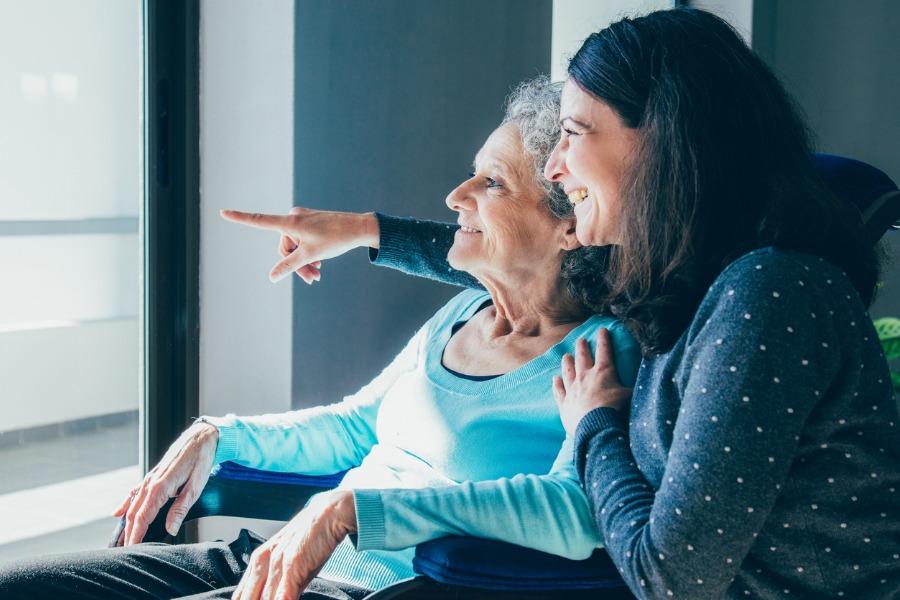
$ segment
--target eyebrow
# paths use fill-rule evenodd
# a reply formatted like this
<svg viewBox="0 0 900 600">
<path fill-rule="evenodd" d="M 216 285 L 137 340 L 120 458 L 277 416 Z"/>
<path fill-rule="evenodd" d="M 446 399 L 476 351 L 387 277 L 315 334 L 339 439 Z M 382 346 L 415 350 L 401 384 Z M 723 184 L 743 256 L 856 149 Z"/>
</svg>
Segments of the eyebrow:
<svg viewBox="0 0 900 600">
<path fill-rule="evenodd" d="M 584 122 L 578 120 L 572 117 L 566 117 L 562 118 L 558 121 L 561 127 L 564 123 L 564 122 L 569 121 L 579 127 L 584 128 L 590 128 L 590 125 Z"/>
<path fill-rule="evenodd" d="M 506 176 L 511 172 L 513 172 L 512 165 L 508 164 L 504 161 L 496 160 L 496 159 L 484 166 L 491 167 L 485 170 L 491 171 L 494 170 L 498 171 L 501 175 Z M 477 161 L 477 155 L 476 157 L 476 161 L 473 161 L 472 165 L 473 169 L 478 170 Z"/>
</svg>

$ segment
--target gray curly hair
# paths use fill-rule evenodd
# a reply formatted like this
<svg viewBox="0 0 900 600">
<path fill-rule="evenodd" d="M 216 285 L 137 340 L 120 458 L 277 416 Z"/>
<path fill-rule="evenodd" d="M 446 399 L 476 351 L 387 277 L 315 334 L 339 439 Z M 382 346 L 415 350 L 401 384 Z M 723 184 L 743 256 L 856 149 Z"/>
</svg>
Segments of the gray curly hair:
<svg viewBox="0 0 900 600">
<path fill-rule="evenodd" d="M 559 113 L 562 83 L 553 83 L 545 75 L 520 83 L 506 100 L 503 124 L 514 123 L 518 125 L 525 153 L 532 161 L 535 179 L 543 189 L 550 212 L 559 219 L 571 218 L 574 214 L 573 208 L 560 184 L 549 181 L 543 175 L 545 166 L 560 137 Z M 606 272 L 608 268 L 609 247 L 579 247 L 566 253 L 561 268 L 561 273 L 565 281 L 568 294 L 588 312 L 608 313 Z"/>
<path fill-rule="evenodd" d="M 560 96 L 563 84 L 559 82 L 551 82 L 547 76 L 540 76 L 534 79 L 527 80 L 518 85 L 507 98 L 505 104 L 505 114 L 502 124 L 513 123 L 518 125 L 525 153 L 532 159 L 535 179 L 541 186 L 547 199 L 549 208 L 554 215 L 560 218 L 572 217 L 573 212 L 572 207 L 559 184 L 551 182 L 543 176 L 544 167 L 560 137 L 559 113 L 560 109 Z"/>
</svg>

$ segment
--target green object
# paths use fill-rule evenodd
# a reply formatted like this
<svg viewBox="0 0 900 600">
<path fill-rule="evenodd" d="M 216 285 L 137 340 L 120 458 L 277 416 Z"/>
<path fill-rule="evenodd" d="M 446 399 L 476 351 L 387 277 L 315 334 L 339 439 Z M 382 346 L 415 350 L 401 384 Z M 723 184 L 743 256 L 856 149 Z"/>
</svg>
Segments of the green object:
<svg viewBox="0 0 900 600">
<path fill-rule="evenodd" d="M 884 350 L 885 358 L 889 361 L 900 358 L 900 319 L 891 317 L 875 319 L 874 324 Z M 900 372 L 892 369 L 891 372 L 892 381 L 895 392 L 900 393 Z"/>
</svg>

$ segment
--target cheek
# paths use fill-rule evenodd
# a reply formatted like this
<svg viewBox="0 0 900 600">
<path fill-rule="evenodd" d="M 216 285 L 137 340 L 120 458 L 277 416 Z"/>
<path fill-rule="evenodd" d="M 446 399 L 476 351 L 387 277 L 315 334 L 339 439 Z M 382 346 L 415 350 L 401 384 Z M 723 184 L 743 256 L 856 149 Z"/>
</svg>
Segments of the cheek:
<svg viewBox="0 0 900 600">
<path fill-rule="evenodd" d="M 491 250 L 499 248 L 504 249 L 515 248 L 520 247 L 527 242 L 529 237 L 523 227 L 519 227 L 514 221 L 508 219 L 503 221 L 493 228 L 492 234 L 488 239 Z"/>
<path fill-rule="evenodd" d="M 594 236 L 596 224 L 592 203 L 588 202 L 583 202 L 575 207 L 574 211 L 576 219 L 576 237 L 581 244 L 586 245 L 594 245 Z"/>
</svg>

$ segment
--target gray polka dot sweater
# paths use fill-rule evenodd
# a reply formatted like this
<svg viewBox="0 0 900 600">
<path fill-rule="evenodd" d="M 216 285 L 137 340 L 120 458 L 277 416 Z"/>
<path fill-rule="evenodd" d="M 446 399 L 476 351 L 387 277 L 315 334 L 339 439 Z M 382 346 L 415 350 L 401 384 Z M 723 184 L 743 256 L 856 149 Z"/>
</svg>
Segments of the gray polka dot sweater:
<svg viewBox="0 0 900 600">
<path fill-rule="evenodd" d="M 843 272 L 817 257 L 768 249 L 749 253 L 729 266 L 711 286 L 691 325 L 669 352 L 641 365 L 629 417 L 608 408 L 594 410 L 580 423 L 576 435 L 576 462 L 610 555 L 635 593 L 642 598 L 900 598 L 900 426 L 886 362 L 868 314 Z"/>
<path fill-rule="evenodd" d="M 817 257 L 762 249 L 737 260 L 715 280 L 690 327 L 671 351 L 641 365 L 629 418 L 611 409 L 597 409 L 584 418 L 576 434 L 576 462 L 609 552 L 635 594 L 643 598 L 805 598 L 900 599 L 900 424 L 885 360 L 871 322 L 853 287 L 840 271 Z M 455 226 L 378 215 L 382 249 L 370 255 L 375 263 L 460 285 L 472 284 L 445 263 Z"/>
</svg>

